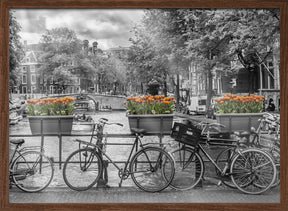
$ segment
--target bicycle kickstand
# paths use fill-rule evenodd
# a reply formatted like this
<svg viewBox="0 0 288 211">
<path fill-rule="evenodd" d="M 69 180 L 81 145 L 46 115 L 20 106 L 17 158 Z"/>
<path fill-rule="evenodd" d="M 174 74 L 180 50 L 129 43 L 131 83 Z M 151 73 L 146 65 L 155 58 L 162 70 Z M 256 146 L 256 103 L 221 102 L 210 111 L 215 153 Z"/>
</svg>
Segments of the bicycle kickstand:
<svg viewBox="0 0 288 211">
<path fill-rule="evenodd" d="M 123 179 L 122 177 L 118 185 L 121 189 Z"/>
</svg>

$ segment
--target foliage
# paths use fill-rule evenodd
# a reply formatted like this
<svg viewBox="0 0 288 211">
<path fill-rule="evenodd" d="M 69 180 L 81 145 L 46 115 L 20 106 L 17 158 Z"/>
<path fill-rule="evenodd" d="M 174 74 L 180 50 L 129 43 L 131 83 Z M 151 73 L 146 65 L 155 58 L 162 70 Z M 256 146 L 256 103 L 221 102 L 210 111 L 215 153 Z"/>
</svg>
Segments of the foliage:
<svg viewBox="0 0 288 211">
<path fill-rule="evenodd" d="M 217 98 L 213 100 L 216 102 L 215 106 L 217 114 L 218 113 L 258 113 L 262 110 L 263 106 L 264 96 L 251 94 L 252 95 L 248 95 L 240 96 L 236 95 L 227 93 L 221 98 Z"/>
<path fill-rule="evenodd" d="M 74 99 L 73 97 L 65 96 L 67 97 L 57 98 L 46 98 L 42 99 L 38 98 L 39 99 L 28 99 L 27 102 L 27 106 L 28 114 L 31 116 L 43 116 L 64 115 L 72 115 L 72 112 L 74 108 Z"/>
<path fill-rule="evenodd" d="M 186 37 L 183 33 L 184 27 L 183 23 L 184 21 L 183 17 L 174 9 L 147 9 L 141 24 L 134 28 L 134 38 L 129 40 L 132 42 L 130 61 L 134 71 L 131 75 L 139 81 L 147 86 L 150 80 L 157 80 L 163 92 L 166 96 L 168 89 L 170 92 L 174 91 L 173 80 L 174 75 L 187 72 L 189 64 L 189 59 L 185 56 L 187 53 L 185 46 Z M 179 93 L 176 93 L 177 99 L 178 100 Z M 169 86 L 172 81 L 173 86 Z"/>
<path fill-rule="evenodd" d="M 54 84 L 59 87 L 57 89 L 59 93 L 64 92 L 67 87 L 74 83 L 75 76 L 70 71 L 79 67 L 78 62 L 81 58 L 81 43 L 74 31 L 64 27 L 61 28 L 56 28 L 46 31 L 42 36 L 42 46 L 43 52 L 40 58 L 42 64 L 39 70 L 44 74 L 48 74 L 48 76 L 44 79 L 48 80 L 52 79 L 58 83 Z"/>
<path fill-rule="evenodd" d="M 19 33 L 21 31 L 21 27 L 17 21 L 13 14 L 13 11 L 10 11 L 9 14 L 9 84 L 12 88 L 13 87 L 19 84 L 19 78 L 20 76 L 18 68 L 22 58 L 24 57 L 24 53 L 22 43 L 21 45 Z"/>
<path fill-rule="evenodd" d="M 188 72 L 189 63 L 192 62 L 197 66 L 198 72 L 202 73 L 204 77 L 208 79 L 206 88 L 207 94 L 207 104 L 209 104 L 212 96 L 212 78 L 217 74 L 218 76 L 230 74 L 230 75 L 237 74 L 237 70 L 243 67 L 248 71 L 254 71 L 257 66 L 267 57 L 267 50 L 275 56 L 279 50 L 280 27 L 279 22 L 279 9 L 150 9 L 145 11 L 145 15 L 140 26 L 136 27 L 135 39 L 132 39 L 133 60 L 134 64 L 140 64 L 134 70 L 134 76 L 139 78 L 145 82 L 150 81 L 158 72 L 162 71 L 163 79 L 166 80 L 168 75 L 173 77 L 173 74 L 181 74 L 185 76 Z M 255 91 L 250 87 L 250 93 Z"/>
<path fill-rule="evenodd" d="M 81 73 L 81 78 L 86 80 L 86 84 L 98 85 L 100 93 L 106 90 L 113 89 L 116 91 L 117 85 L 124 87 L 126 80 L 125 74 L 126 66 L 125 62 L 113 56 L 108 57 L 99 49 L 95 52 L 82 51 L 82 42 L 77 37 L 76 33 L 72 30 L 63 27 L 61 28 L 55 28 L 47 31 L 42 36 L 42 47 L 45 52 L 42 56 L 43 64 L 41 68 L 43 73 L 50 73 L 46 79 L 52 78 L 57 81 L 56 85 L 59 93 L 64 92 L 67 87 L 71 85 L 76 78 L 78 73 Z"/>
<path fill-rule="evenodd" d="M 163 95 L 159 95 L 151 96 L 153 95 L 138 96 L 134 97 L 132 94 L 131 96 L 126 98 L 127 102 L 123 103 L 126 105 L 127 113 L 132 115 L 151 114 L 172 114 L 175 108 L 174 105 L 175 102 L 174 97 L 166 97 Z"/>
</svg>

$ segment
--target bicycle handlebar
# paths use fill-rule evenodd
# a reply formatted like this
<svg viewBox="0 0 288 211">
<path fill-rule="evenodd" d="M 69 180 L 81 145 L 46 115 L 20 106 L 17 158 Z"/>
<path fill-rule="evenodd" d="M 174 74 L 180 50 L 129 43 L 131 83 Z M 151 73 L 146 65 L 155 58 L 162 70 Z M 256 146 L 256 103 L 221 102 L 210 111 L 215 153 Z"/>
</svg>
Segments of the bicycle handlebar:
<svg viewBox="0 0 288 211">
<path fill-rule="evenodd" d="M 117 125 L 123 127 L 124 125 L 120 123 L 106 123 L 104 124 L 111 125 Z"/>
</svg>

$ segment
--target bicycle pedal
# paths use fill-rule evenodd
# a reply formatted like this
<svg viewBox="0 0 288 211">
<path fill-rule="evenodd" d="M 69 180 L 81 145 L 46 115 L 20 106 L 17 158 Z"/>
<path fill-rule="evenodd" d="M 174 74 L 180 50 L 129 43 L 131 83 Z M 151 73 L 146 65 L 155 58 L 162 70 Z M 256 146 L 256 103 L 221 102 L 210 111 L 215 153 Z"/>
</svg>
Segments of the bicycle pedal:
<svg viewBox="0 0 288 211">
<path fill-rule="evenodd" d="M 217 184 L 218 187 L 222 186 L 223 182 L 220 180 Z"/>
</svg>

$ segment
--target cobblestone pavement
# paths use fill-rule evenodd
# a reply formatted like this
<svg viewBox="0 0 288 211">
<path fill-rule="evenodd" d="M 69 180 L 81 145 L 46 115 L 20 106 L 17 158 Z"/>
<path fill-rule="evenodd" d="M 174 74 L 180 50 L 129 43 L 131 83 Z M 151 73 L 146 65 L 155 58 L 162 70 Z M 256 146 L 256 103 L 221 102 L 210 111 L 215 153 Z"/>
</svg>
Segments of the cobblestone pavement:
<svg viewBox="0 0 288 211">
<path fill-rule="evenodd" d="M 250 195 L 244 194 L 236 190 L 224 187 L 218 187 L 215 185 L 206 185 L 202 188 L 198 188 L 185 191 L 176 191 L 169 188 L 159 193 L 149 193 L 141 191 L 135 187 L 109 188 L 93 188 L 84 192 L 73 191 L 68 188 L 48 188 L 40 193 L 25 193 L 15 188 L 9 192 L 9 202 L 12 203 L 280 203 L 280 193 L 279 188 L 272 189 L 261 195 Z"/>
</svg>

